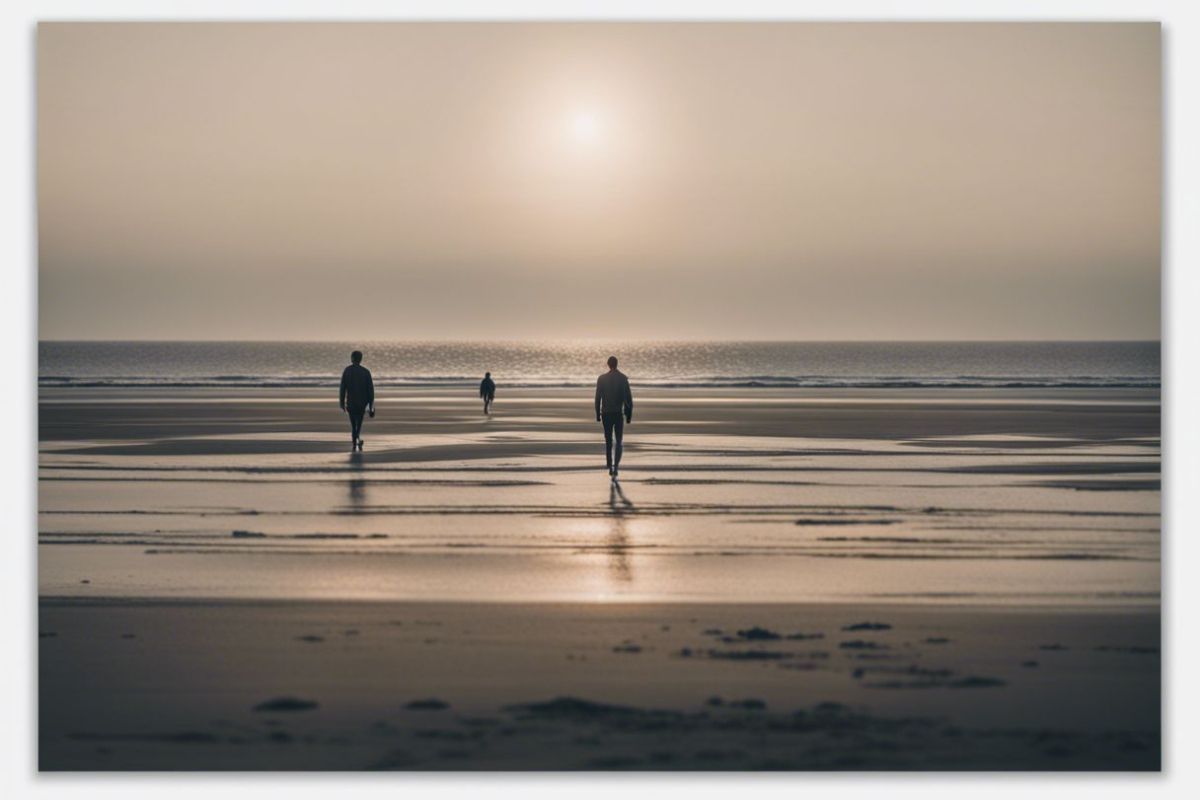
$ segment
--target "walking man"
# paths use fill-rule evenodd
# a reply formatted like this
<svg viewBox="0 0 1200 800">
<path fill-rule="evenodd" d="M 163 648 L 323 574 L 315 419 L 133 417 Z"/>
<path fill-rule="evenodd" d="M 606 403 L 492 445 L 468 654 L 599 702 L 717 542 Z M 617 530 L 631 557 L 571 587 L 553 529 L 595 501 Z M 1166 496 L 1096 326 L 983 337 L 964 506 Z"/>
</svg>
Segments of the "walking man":
<svg viewBox="0 0 1200 800">
<path fill-rule="evenodd" d="M 352 364 L 345 368 L 342 375 L 339 394 L 339 403 L 341 410 L 348 413 L 350 419 L 352 438 L 352 450 L 362 450 L 364 442 L 360 435 L 365 411 L 369 412 L 370 418 L 375 416 L 373 383 L 370 371 L 361 365 L 363 355 L 361 351 L 356 350 L 351 355 Z"/>
<path fill-rule="evenodd" d="M 633 400 L 627 375 L 617 370 L 618 360 L 615 356 L 610 356 L 607 362 L 609 370 L 598 378 L 596 387 L 595 402 L 596 420 L 603 423 L 606 451 L 606 461 L 609 473 L 613 480 L 617 479 L 622 452 L 623 426 L 632 421 Z"/>
<path fill-rule="evenodd" d="M 494 381 L 491 379 L 490 372 L 486 372 L 479 388 L 479 395 L 483 400 L 484 405 L 483 410 L 485 415 L 490 414 L 490 407 L 494 399 L 496 386 Z"/>
</svg>

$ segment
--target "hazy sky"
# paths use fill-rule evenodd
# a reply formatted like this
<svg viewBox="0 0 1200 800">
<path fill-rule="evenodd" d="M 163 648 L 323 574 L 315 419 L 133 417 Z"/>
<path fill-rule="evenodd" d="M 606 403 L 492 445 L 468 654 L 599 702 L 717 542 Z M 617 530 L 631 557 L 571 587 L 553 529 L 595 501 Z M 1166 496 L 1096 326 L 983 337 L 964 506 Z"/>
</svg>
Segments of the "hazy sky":
<svg viewBox="0 0 1200 800">
<path fill-rule="evenodd" d="M 817 339 L 1158 338 L 1160 318 L 1160 32 L 1156 24 L 51 24 L 38 26 L 38 189 L 41 338 L 760 338 Z"/>
</svg>

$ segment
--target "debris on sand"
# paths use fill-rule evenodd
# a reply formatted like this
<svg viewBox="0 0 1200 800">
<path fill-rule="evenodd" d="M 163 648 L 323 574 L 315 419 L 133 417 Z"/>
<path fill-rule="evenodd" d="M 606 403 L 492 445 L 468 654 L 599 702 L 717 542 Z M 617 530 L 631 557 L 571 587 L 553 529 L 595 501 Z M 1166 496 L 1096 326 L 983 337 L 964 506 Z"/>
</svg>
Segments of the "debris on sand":
<svg viewBox="0 0 1200 800">
<path fill-rule="evenodd" d="M 508 706 L 504 710 L 517 713 L 525 717 L 543 718 L 574 719 L 578 720 L 629 717 L 645 713 L 636 708 L 602 703 L 571 697 L 560 697 L 549 701 Z"/>
<path fill-rule="evenodd" d="M 748 629 L 737 630 L 737 634 L 739 638 L 752 641 L 759 640 L 778 640 L 783 637 L 779 634 L 759 626 L 755 626 Z"/>
<path fill-rule="evenodd" d="M 293 712 L 311 710 L 319 707 L 317 702 L 289 696 L 284 696 L 271 699 L 254 706 L 252 710 L 256 712 Z"/>
<path fill-rule="evenodd" d="M 889 624 L 876 622 L 862 622 L 841 627 L 841 631 L 874 631 L 889 630 L 893 627 Z"/>
<path fill-rule="evenodd" d="M 231 534 L 232 538 L 266 538 L 266 534 L 259 532 L 255 532 L 244 530 L 233 530 Z"/>
<path fill-rule="evenodd" d="M 319 643 L 324 641 L 324 637 L 310 634 L 296 637 L 297 640 L 309 643 Z"/>
<path fill-rule="evenodd" d="M 450 707 L 449 703 L 435 698 L 430 698 L 411 701 L 405 707 L 410 710 L 427 710 L 432 711 L 441 710 L 445 710 Z"/>
<path fill-rule="evenodd" d="M 956 689 L 997 687 L 1006 685 L 1004 681 L 996 678 L 976 676 L 968 676 L 955 679 L 953 670 L 945 669 L 927 669 L 914 665 L 903 669 L 882 667 L 876 668 L 859 668 L 852 673 L 855 678 L 863 678 L 872 673 L 882 673 L 898 676 L 890 680 L 874 682 L 866 682 L 861 684 L 864 688 L 879 689 L 921 689 L 944 688 Z"/>
</svg>

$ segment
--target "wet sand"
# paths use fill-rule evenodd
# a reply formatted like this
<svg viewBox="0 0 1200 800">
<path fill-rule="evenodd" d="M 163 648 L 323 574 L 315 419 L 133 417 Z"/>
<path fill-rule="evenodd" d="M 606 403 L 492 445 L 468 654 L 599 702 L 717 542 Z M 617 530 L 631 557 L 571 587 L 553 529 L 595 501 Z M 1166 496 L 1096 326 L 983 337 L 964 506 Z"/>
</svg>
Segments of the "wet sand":
<svg viewBox="0 0 1200 800">
<path fill-rule="evenodd" d="M 754 389 L 639 389 L 634 430 L 650 433 L 703 433 L 755 436 L 864 439 L 898 439 L 1019 434 L 1097 441 L 1159 436 L 1159 390 L 1146 389 Z M 342 433 L 348 426 L 336 407 L 336 389 L 126 388 L 41 388 L 39 432 L 40 441 L 104 438 L 113 442 L 269 431 L 304 438 L 305 433 Z M 445 390 L 396 389 L 378 399 L 379 415 L 364 429 L 374 436 L 423 432 L 460 433 L 478 430 L 481 406 L 469 395 Z M 495 405 L 495 420 L 511 431 L 565 430 L 595 433 L 590 390 L 549 388 L 502 390 Z"/>
<path fill-rule="evenodd" d="M 307 390 L 113 389 L 43 389 L 39 419 L 40 761 L 42 769 L 466 769 L 625 768 L 652 769 L 1157 769 L 1159 756 L 1159 404 L 1153 390 L 752 390 L 643 392 L 628 436 L 621 483 L 609 484 L 587 391 L 542 389 L 500 393 L 491 419 L 471 399 L 412 389 L 382 399 L 362 455 L 349 454 L 344 421 L 330 395 Z M 863 621 L 891 627 L 842 630 Z"/>
</svg>

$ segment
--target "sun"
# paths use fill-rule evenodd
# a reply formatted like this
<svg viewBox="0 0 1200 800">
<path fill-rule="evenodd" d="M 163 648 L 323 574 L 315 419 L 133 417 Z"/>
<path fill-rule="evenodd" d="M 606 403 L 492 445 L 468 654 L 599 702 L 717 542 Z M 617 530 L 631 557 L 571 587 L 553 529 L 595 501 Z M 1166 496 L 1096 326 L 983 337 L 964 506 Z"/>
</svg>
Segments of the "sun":
<svg viewBox="0 0 1200 800">
<path fill-rule="evenodd" d="M 599 117 L 595 112 L 588 110 L 575 112 L 570 121 L 570 132 L 573 140 L 580 144 L 591 145 L 600 141 L 602 134 L 602 125 Z"/>
</svg>

